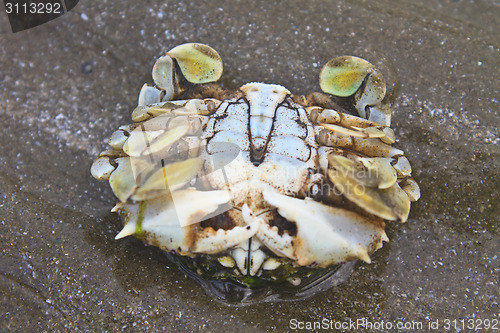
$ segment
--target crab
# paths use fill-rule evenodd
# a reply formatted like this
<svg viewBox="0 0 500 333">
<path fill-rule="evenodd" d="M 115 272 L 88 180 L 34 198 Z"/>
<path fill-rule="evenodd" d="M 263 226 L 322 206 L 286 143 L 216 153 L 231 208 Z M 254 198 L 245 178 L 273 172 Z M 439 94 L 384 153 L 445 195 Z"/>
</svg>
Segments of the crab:
<svg viewBox="0 0 500 333">
<path fill-rule="evenodd" d="M 313 93 L 306 96 L 295 95 L 281 85 L 251 82 L 235 90 L 225 90 L 216 84 L 222 74 L 222 60 L 215 50 L 205 44 L 187 43 L 173 48 L 155 62 L 152 73 L 154 85 L 145 84 L 139 94 L 138 105 L 132 112 L 132 124 L 121 126 L 109 139 L 110 149 L 101 153 L 91 167 L 91 173 L 96 179 L 108 181 L 119 202 L 111 211 L 120 213 L 124 226 L 115 239 L 133 235 L 152 245 L 189 260 L 200 274 L 210 271 L 213 276 L 247 281 L 263 278 L 300 284 L 300 280 L 290 278 L 290 269 L 328 267 L 357 259 L 370 263 L 370 255 L 389 239 L 384 231 L 385 221 L 407 221 L 411 202 L 420 199 L 420 189 L 411 175 L 411 167 L 402 150 L 392 147 L 395 137 L 390 125 L 390 109 L 383 101 L 386 90 L 385 80 L 379 70 L 365 60 L 351 56 L 336 57 L 325 64 L 319 76 L 322 93 Z"/>
</svg>

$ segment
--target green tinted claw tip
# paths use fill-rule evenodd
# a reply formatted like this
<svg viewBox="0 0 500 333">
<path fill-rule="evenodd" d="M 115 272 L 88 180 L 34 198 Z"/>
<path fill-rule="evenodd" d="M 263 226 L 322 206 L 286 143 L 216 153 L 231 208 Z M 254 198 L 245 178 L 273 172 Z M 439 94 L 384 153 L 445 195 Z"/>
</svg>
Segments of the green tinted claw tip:
<svg viewBox="0 0 500 333">
<path fill-rule="evenodd" d="M 176 60 L 184 77 L 191 83 L 198 84 L 213 82 L 217 81 L 222 76 L 223 66 L 221 58 L 215 50 L 207 45 L 195 43 L 186 43 L 178 46 L 169 51 L 167 54 L 168 55 Z"/>
<path fill-rule="evenodd" d="M 351 96 L 358 90 L 367 75 L 371 74 L 375 69 L 373 65 L 363 59 L 351 56 L 341 56 L 343 57 L 332 58 L 323 68 L 320 74 L 320 85 L 322 90 L 327 93 L 338 96 L 343 97 Z"/>
</svg>

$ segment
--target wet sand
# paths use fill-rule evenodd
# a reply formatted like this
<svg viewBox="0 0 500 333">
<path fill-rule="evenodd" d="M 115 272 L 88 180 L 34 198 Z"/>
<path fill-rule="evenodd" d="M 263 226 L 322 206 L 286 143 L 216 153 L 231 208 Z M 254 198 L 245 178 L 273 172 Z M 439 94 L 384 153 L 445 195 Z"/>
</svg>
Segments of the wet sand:
<svg viewBox="0 0 500 333">
<path fill-rule="evenodd" d="M 498 319 L 499 248 L 500 148 L 498 111 L 499 19 L 500 7 L 493 1 L 459 2 L 448 0 L 436 5 L 434 1 L 300 1 L 275 2 L 211 1 L 202 6 L 193 3 L 117 1 L 82 1 L 67 14 L 44 25 L 13 35 L 5 14 L 0 14 L 0 145 L 0 331 L 118 331 L 288 331 L 315 322 L 336 324 L 365 319 L 373 324 L 388 322 L 422 326 L 425 332 L 436 320 L 443 332 L 445 320 Z M 142 84 L 149 81 L 154 60 L 166 50 L 184 42 L 203 42 L 218 50 L 224 61 L 223 87 L 234 88 L 251 81 L 282 84 L 295 93 L 319 91 L 318 76 L 321 67 L 333 56 L 354 55 L 367 59 L 381 69 L 389 83 L 389 99 L 392 103 L 392 126 L 398 139 L 395 146 L 405 151 L 422 191 L 421 200 L 414 204 L 406 224 L 386 224 L 390 242 L 372 256 L 373 264 L 358 263 L 347 283 L 303 301 L 259 304 L 243 307 L 226 307 L 208 297 L 200 286 L 169 263 L 161 251 L 132 238 L 113 240 L 121 225 L 117 216 L 108 212 L 116 201 L 107 183 L 94 180 L 88 172 L 93 159 L 105 148 L 108 136 L 120 125 L 128 123 Z M 379 331 L 397 332 L 387 327 Z"/>
</svg>

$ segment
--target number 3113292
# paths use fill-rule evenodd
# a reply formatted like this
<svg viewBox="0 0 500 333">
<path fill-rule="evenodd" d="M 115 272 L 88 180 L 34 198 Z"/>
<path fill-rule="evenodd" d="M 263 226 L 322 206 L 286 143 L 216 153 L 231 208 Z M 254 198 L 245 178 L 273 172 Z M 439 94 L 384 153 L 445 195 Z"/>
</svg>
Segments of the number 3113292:
<svg viewBox="0 0 500 333">
<path fill-rule="evenodd" d="M 62 14 L 62 10 L 61 3 L 57 2 L 51 3 L 50 2 L 46 3 L 25 3 L 21 4 L 17 3 L 6 2 L 5 5 L 7 14 Z"/>
</svg>

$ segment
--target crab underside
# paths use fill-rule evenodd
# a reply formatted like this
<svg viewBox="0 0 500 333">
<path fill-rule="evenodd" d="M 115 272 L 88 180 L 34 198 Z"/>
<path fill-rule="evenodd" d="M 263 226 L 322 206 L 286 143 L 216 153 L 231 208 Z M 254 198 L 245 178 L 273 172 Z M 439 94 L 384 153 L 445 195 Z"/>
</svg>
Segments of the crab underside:
<svg viewBox="0 0 500 333">
<path fill-rule="evenodd" d="M 158 59 L 153 69 L 153 85 L 144 85 L 139 95 L 138 107 L 132 112 L 132 124 L 119 127 L 109 139 L 110 150 L 104 151 L 92 165 L 91 173 L 97 179 L 108 180 L 119 202 L 113 210 L 121 215 L 125 226 L 116 239 L 132 235 L 176 255 L 179 261 L 203 278 L 229 280 L 251 287 L 287 281 L 299 286 L 317 271 L 331 271 L 328 267 L 359 259 L 370 263 L 370 254 L 380 248 L 388 239 L 384 231 L 384 221 L 407 221 L 411 201 L 417 201 L 420 195 L 418 186 L 411 176 L 411 166 L 402 151 L 391 146 L 395 139 L 390 124 L 390 109 L 382 101 L 385 95 L 385 82 L 381 73 L 365 60 L 354 57 L 336 57 L 326 64 L 320 75 L 320 85 L 323 92 L 302 96 L 295 95 L 282 86 L 262 83 L 249 83 L 233 91 L 224 90 L 215 84 L 222 74 L 222 62 L 216 51 L 204 44 L 182 44 Z M 350 109 L 355 110 L 359 116 L 350 114 Z"/>
</svg>

